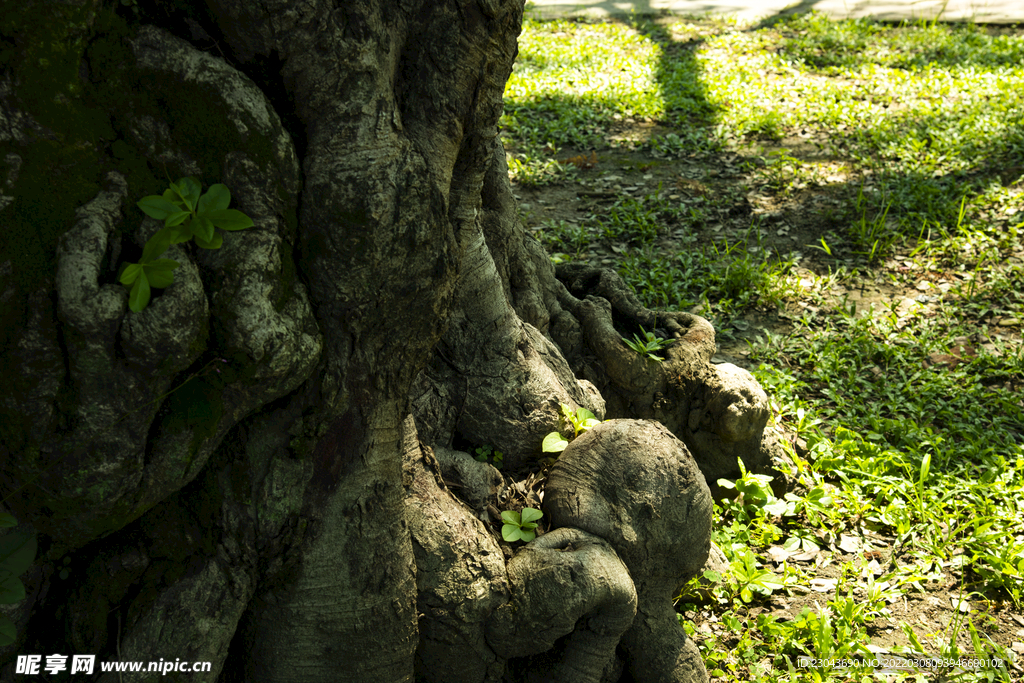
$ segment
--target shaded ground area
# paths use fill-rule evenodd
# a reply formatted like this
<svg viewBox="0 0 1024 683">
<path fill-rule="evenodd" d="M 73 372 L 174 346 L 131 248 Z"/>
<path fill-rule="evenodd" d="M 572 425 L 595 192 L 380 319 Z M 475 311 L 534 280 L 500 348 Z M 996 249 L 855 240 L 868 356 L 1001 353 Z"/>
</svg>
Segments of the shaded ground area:
<svg viewBox="0 0 1024 683">
<path fill-rule="evenodd" d="M 811 135 L 679 160 L 661 157 L 646 151 L 560 149 L 560 162 L 575 170 L 573 181 L 516 189 L 525 222 L 551 244 L 582 247 L 570 253 L 556 251 L 556 258 L 584 260 L 596 265 L 615 267 L 630 248 L 629 242 L 590 241 L 587 236 L 573 241 L 574 232 L 627 197 L 641 202 L 675 204 L 685 213 L 698 214 L 700 221 L 679 221 L 676 226 L 662 224 L 663 234 L 656 247 L 670 254 L 689 250 L 695 242 L 775 255 L 780 263 L 792 263 L 785 302 L 779 310 L 747 310 L 720 329 L 720 358 L 746 367 L 749 350 L 746 340 L 756 339 L 764 330 L 776 334 L 791 333 L 793 319 L 839 305 L 864 313 L 874 306 L 878 313 L 895 311 L 899 317 L 932 315 L 939 304 L 958 299 L 951 290 L 968 276 L 954 268 L 938 268 L 915 257 L 916 243 L 899 246 L 879 264 L 868 264 L 837 231 L 836 208 L 845 204 L 848 183 L 856 182 L 843 162 L 829 157 Z M 1019 344 L 1022 321 L 1011 313 L 991 310 L 975 322 L 991 327 L 993 336 Z M 617 133 L 619 140 L 646 141 L 656 134 L 671 134 L 669 129 L 651 124 L 625 122 Z M 787 157 L 814 164 L 818 170 L 799 179 L 777 161 Z M 1009 230 L 1014 211 L 991 217 L 994 230 Z M 1012 179 L 1015 169 L 1007 170 L 1007 188 L 1024 189 L 1020 178 Z M 1007 257 L 1007 265 L 1024 264 L 1024 252 L 1018 250 Z M 687 309 L 695 313 L 709 313 L 709 309 L 698 304 Z M 822 239 L 838 258 L 826 254 Z M 773 188 L 790 187 L 781 197 Z M 862 187 L 872 190 L 869 180 Z"/>
</svg>

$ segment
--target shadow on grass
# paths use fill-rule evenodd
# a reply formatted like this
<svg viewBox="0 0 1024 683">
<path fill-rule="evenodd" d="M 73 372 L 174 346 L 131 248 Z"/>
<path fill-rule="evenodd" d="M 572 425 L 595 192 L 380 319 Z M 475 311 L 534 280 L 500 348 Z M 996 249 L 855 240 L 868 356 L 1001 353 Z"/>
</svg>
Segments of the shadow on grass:
<svg viewBox="0 0 1024 683">
<path fill-rule="evenodd" d="M 995 183 L 1006 186 L 1024 174 L 1024 110 L 985 101 L 964 108 L 936 107 L 929 112 L 887 112 L 884 118 L 852 125 L 845 131 L 825 131 L 843 159 L 854 159 L 871 173 L 870 179 L 860 174 L 848 182 L 814 188 L 785 199 L 787 211 L 820 216 L 814 200 L 823 193 L 846 199 L 846 208 L 819 220 L 819 237 L 831 229 L 849 238 L 847 257 L 865 249 L 862 219 L 887 214 L 882 243 L 892 244 L 902 237 L 948 236 L 976 222 L 969 209 L 965 223 L 960 220 L 960 201 L 966 196 L 968 203 Z M 807 57 L 816 55 L 848 69 L 873 64 L 899 69 L 927 61 L 929 68 L 985 69 L 1000 70 L 1009 61 L 1024 59 L 1024 41 L 993 37 L 972 29 L 923 26 L 896 29 L 902 49 L 883 50 L 882 32 L 891 37 L 893 28 L 865 20 L 832 22 L 819 15 L 796 15 L 786 12 L 763 22 L 782 34 L 778 52 L 802 72 L 828 78 Z M 726 111 L 708 97 L 714 74 L 707 74 L 696 53 L 705 40 L 698 31 L 672 25 L 674 18 L 633 16 L 612 20 L 641 36 L 636 49 L 650 50 L 653 69 L 646 84 L 648 100 L 657 104 L 656 125 L 647 127 L 648 138 L 639 142 L 639 148 L 670 159 L 699 156 L 706 159 L 723 150 L 718 130 Z M 608 90 L 592 89 L 582 94 L 558 90 L 557 79 L 549 79 L 546 88 L 507 104 L 507 120 L 518 144 L 553 155 L 558 147 L 569 146 L 582 150 L 608 146 L 634 107 L 622 99 L 623 83 L 613 84 Z M 600 67 L 581 55 L 568 55 L 569 64 L 527 50 L 517 67 L 519 77 L 548 77 L 555 69 L 583 74 Z M 747 133 L 743 141 L 775 144 L 790 131 L 761 126 L 760 135 Z M 561 35 L 586 30 L 587 23 L 563 21 L 556 25 Z M 872 95 L 852 90 L 841 95 L 852 100 Z M 810 120 L 806 127 L 822 129 L 824 125 Z M 746 157 L 754 165 L 758 158 Z"/>
<path fill-rule="evenodd" d="M 582 151 L 613 144 L 614 132 L 623 128 L 626 118 L 651 119 L 679 127 L 670 144 L 682 152 L 708 150 L 708 141 L 698 130 L 713 125 L 715 110 L 706 97 L 699 62 L 693 57 L 700 40 L 678 42 L 665 29 L 645 21 L 637 25 L 620 21 L 626 27 L 639 30 L 640 40 L 634 48 L 644 51 L 661 51 L 648 89 L 640 82 L 614 81 L 602 90 L 578 87 L 578 82 L 585 82 L 601 65 L 592 63 L 585 54 L 563 54 L 564 60 L 555 60 L 537 51 L 522 50 L 514 74 L 523 80 L 533 78 L 545 84 L 529 93 L 513 84 L 506 91 L 504 127 L 514 136 L 516 145 L 532 151 L 570 146 Z M 552 20 L 537 23 L 554 24 L 563 38 L 586 31 L 587 22 Z M 635 55 L 622 54 L 624 72 L 636 65 Z"/>
</svg>

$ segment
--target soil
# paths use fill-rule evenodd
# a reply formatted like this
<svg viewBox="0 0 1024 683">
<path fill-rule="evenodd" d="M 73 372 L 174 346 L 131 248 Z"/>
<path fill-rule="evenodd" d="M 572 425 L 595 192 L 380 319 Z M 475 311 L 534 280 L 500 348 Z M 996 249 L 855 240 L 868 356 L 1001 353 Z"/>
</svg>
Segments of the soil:
<svg viewBox="0 0 1024 683">
<path fill-rule="evenodd" d="M 669 132 L 650 122 L 626 120 L 615 134 L 621 146 L 601 151 L 562 149 L 556 154 L 560 162 L 577 166 L 578 172 L 567 180 L 539 187 L 514 186 L 527 227 L 535 227 L 550 219 L 578 223 L 590 214 L 601 215 L 618 197 L 660 194 L 671 201 L 707 203 L 713 208 L 699 238 L 710 241 L 743 239 L 755 219 L 762 225 L 762 247 L 780 256 L 799 255 L 794 274 L 806 289 L 779 309 L 746 312 L 721 339 L 715 362 L 729 362 L 750 369 L 748 343 L 765 331 L 782 335 L 792 331 L 795 318 L 842 304 L 859 312 L 893 306 L 901 318 L 932 315 L 960 278 L 953 270 L 926 270 L 911 254 L 914 244 L 903 245 L 881 263 L 871 264 L 853 252 L 829 216 L 841 196 L 865 181 L 851 176 L 844 163 L 825 154 L 823 141 L 810 134 L 683 159 L 665 159 L 628 145 Z M 958 643 L 963 653 L 974 653 L 964 620 L 968 615 L 981 635 L 1024 655 L 1024 616 L 1004 594 L 970 595 L 969 614 L 958 613 L 961 573 L 947 562 L 922 583 L 923 592 L 910 592 L 888 604 L 890 614 L 876 617 L 869 627 L 872 644 L 890 652 L 893 647 L 911 645 L 898 623 L 910 624 L 930 655 L 939 656 L 938 637 L 948 642 L 953 625 L 960 624 Z M 845 561 L 852 560 L 859 571 L 879 576 L 910 558 L 892 557 L 894 539 L 880 536 L 862 539 L 853 553 L 834 545 L 811 557 L 790 557 L 787 561 L 813 578 L 811 589 L 783 590 L 745 606 L 737 600 L 734 610 L 741 614 L 769 613 L 781 620 L 794 618 L 805 605 L 815 612 L 836 597 L 835 582 Z M 816 162 L 814 176 L 791 185 L 787 191 L 773 186 L 765 161 L 775 153 Z M 685 614 L 700 634 L 714 635 L 721 644 L 735 646 L 735 637 L 708 605 Z M 1021 344 L 1020 320 L 989 318 L 989 336 Z M 618 254 L 597 246 L 581 258 L 614 269 Z M 821 290 L 821 279 L 843 264 L 854 274 Z M 818 248 L 823 237 L 833 249 L 831 258 Z M 1008 664 L 1012 679 L 1024 673 L 1019 664 Z M 956 356 L 943 356 L 934 362 L 956 365 Z M 779 568 L 769 557 L 759 557 L 765 567 Z M 1024 253 L 1016 253 L 1010 262 L 1024 263 Z M 1020 172 L 1005 182 L 1024 183 Z M 660 247 L 672 248 L 670 237 Z M 863 573 L 856 585 L 866 585 Z"/>
</svg>

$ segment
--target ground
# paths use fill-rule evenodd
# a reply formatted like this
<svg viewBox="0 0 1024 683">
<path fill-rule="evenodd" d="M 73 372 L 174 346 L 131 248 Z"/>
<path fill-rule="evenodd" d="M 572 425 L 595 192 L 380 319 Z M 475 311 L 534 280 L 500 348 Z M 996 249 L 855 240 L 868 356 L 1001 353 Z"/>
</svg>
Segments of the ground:
<svg viewBox="0 0 1024 683">
<path fill-rule="evenodd" d="M 899 233 L 877 173 L 842 146 L 841 131 L 814 126 L 781 126 L 770 134 L 721 134 L 718 145 L 691 144 L 692 130 L 657 117 L 615 115 L 589 144 L 532 145 L 516 125 L 505 141 L 522 218 L 557 261 L 582 260 L 618 270 L 650 307 L 697 312 L 716 324 L 719 346 L 714 362 L 730 362 L 758 373 L 763 364 L 797 375 L 813 366 L 797 352 L 804 338 L 858 325 L 891 348 L 915 345 L 913 334 L 939 327 L 950 333 L 941 345 L 923 341 L 912 366 L 899 368 L 894 363 L 850 361 L 866 386 L 893 383 L 917 371 L 954 377 L 981 357 L 1020 367 L 1022 318 L 1019 279 L 1024 250 L 1017 236 L 1024 205 L 1024 164 L 1014 155 L 948 175 L 950 195 L 988 184 L 1010 199 L 977 207 L 971 220 L 986 227 L 941 241 L 925 221 L 918 235 Z M 759 562 L 790 586 L 746 603 L 735 594 L 744 582 L 735 571 L 705 592 L 684 595 L 678 607 L 710 650 L 731 651 L 707 666 L 728 681 L 755 666 L 780 668 L 771 656 L 821 625 L 799 614 L 807 606 L 815 616 L 831 602 L 835 639 L 842 638 L 842 609 L 852 610 L 847 626 L 863 625 L 872 652 L 916 647 L 934 655 L 955 630 L 961 653 L 994 652 L 983 640 L 1024 655 L 1024 618 L 1013 593 L 1000 588 L 982 571 L 969 571 L 957 519 L 935 520 L 948 541 L 927 566 L 903 527 L 889 523 L 866 523 L 844 503 L 842 524 L 821 523 L 809 537 L 821 551 L 783 550 L 781 533 L 752 543 Z M 863 440 L 885 443 L 875 422 L 858 425 L 842 414 L 842 400 L 830 401 L 828 382 L 810 383 L 797 403 L 776 397 L 774 425 L 794 447 L 796 459 L 806 466 L 824 435 L 838 444 L 851 429 Z M 978 379 L 975 398 L 1018 396 L 1024 377 L 1018 372 L 999 371 Z M 662 17 L 638 28 L 640 34 L 678 39 L 679 19 Z M 686 19 L 687 29 L 703 37 L 731 30 L 703 20 Z M 787 475 L 797 496 L 805 499 L 810 488 L 797 466 Z M 791 410 L 797 404 L 816 407 L 816 432 Z M 1019 40 L 1024 30 L 1007 27 L 981 30 L 991 37 Z M 888 493 L 883 485 L 861 512 L 868 521 Z M 1007 277 L 1006 294 L 979 305 L 977 292 L 998 290 Z M 761 514 L 757 533 L 774 523 L 791 530 L 779 515 Z M 845 487 L 842 475 L 822 478 L 827 493 Z M 548 66 L 527 47 L 525 63 L 540 70 Z M 571 23 L 536 31 L 572 35 Z M 921 423 L 940 431 L 946 418 L 930 418 Z M 959 311 L 955 334 L 948 322 L 952 310 Z M 723 524 L 735 519 L 736 508 L 726 508 Z M 998 250 L 985 252 L 986 239 L 1000 244 Z M 981 651 L 971 638 L 974 628 L 983 641 Z M 701 280 L 697 290 L 677 280 Z M 1007 671 L 1016 678 L 1023 670 L 1016 663 Z M 907 419 L 894 409 L 893 420 Z"/>
<path fill-rule="evenodd" d="M 749 309 L 729 321 L 729 328 L 720 331 L 719 348 L 713 362 L 728 362 L 753 371 L 757 366 L 748 343 L 767 333 L 784 336 L 795 333 L 795 319 L 839 306 L 856 307 L 857 312 L 895 310 L 902 316 L 929 317 L 943 300 L 956 301 L 949 289 L 963 276 L 952 270 L 933 270 L 914 262 L 911 245 L 896 250 L 883 262 L 838 281 L 829 276 L 837 261 L 818 251 L 822 239 L 831 236 L 827 213 L 833 201 L 828 185 L 813 185 L 784 198 L 760 191 L 767 185 L 762 159 L 783 153 L 805 161 L 818 160 L 828 173 L 830 162 L 809 139 L 796 138 L 754 148 L 742 148 L 687 161 L 669 161 L 641 151 L 604 150 L 600 153 L 571 149 L 560 150 L 559 158 L 578 168 L 571 178 L 556 184 L 516 188 L 525 222 L 542 232 L 544 222 L 578 224 L 625 196 L 656 196 L 684 205 L 708 205 L 710 218 L 696 235 L 700 241 L 740 243 L 748 250 L 781 254 L 795 261 L 791 273 L 800 291 L 776 309 Z M 747 615 L 770 614 L 781 620 L 792 619 L 805 607 L 815 609 L 835 595 L 836 582 L 843 573 L 843 562 L 879 577 L 893 558 L 894 537 L 877 534 L 866 539 L 872 549 L 847 552 L 837 547 L 812 555 L 787 559 L 808 576 L 810 588 L 792 589 L 789 596 L 773 596 L 766 604 L 746 607 Z M 946 633 L 959 614 L 960 579 L 945 567 L 937 567 L 923 584 L 925 592 L 907 593 L 886 601 L 890 614 L 876 617 L 869 632 L 875 646 L 911 645 L 897 623 L 913 624 L 926 633 Z M 996 595 L 977 625 L 997 643 L 1024 655 L 1024 614 Z M 739 642 L 711 611 L 682 612 L 695 623 L 698 634 L 716 634 L 721 645 L 735 647 Z M 1021 343 L 1021 319 L 993 314 L 991 335 L 1018 347 Z M 598 244 L 573 256 L 596 265 L 615 268 L 619 258 L 614 245 Z M 642 139 L 660 128 L 639 122 L 621 125 L 622 139 Z M 657 244 L 667 252 L 689 248 L 690 241 L 675 242 L 672 232 Z M 956 365 L 959 355 L 935 353 L 933 362 L 938 365 Z M 996 352 L 990 339 L 964 338 L 965 349 L 978 344 Z M 1011 263 L 1024 263 L 1024 250 L 1011 257 Z M 848 180 L 838 168 L 831 177 L 840 182 Z M 1016 390 L 1022 385 L 1019 376 L 1007 384 Z M 697 314 L 704 312 L 699 304 L 688 309 Z M 679 237 L 691 237 L 693 232 L 679 230 Z M 751 231 L 751 225 L 761 225 L 760 233 Z M 1008 225 L 1008 215 L 997 219 Z M 1010 187 L 1024 188 L 1021 180 Z"/>
</svg>

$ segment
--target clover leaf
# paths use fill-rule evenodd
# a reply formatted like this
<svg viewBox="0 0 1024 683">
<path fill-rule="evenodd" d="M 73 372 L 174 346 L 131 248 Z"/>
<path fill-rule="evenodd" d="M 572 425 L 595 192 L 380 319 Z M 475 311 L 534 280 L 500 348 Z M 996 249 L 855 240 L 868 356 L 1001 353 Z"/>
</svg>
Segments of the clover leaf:
<svg viewBox="0 0 1024 683">
<path fill-rule="evenodd" d="M 538 525 L 537 520 L 542 519 L 543 513 L 536 509 L 528 507 L 519 512 L 511 510 L 502 512 L 501 516 L 504 523 L 502 529 L 502 535 L 505 541 L 510 543 L 521 540 L 528 543 L 536 538 L 535 530 Z"/>
</svg>

